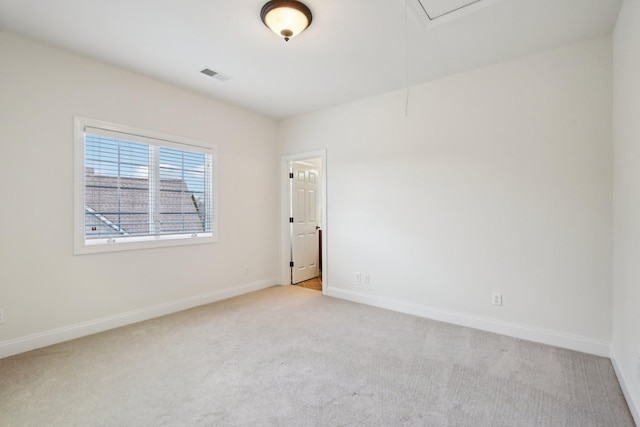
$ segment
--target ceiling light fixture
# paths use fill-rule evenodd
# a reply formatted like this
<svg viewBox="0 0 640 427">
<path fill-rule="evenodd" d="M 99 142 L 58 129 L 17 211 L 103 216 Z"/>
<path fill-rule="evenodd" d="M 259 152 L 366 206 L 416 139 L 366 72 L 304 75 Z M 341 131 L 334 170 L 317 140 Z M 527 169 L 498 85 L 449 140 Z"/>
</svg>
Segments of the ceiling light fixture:
<svg viewBox="0 0 640 427">
<path fill-rule="evenodd" d="M 283 37 L 286 41 L 304 31 L 312 22 L 312 15 L 310 9 L 305 5 L 298 1 L 284 1 L 274 0 L 266 3 L 262 8 L 260 15 L 263 22 L 266 26 L 279 36 Z"/>
</svg>

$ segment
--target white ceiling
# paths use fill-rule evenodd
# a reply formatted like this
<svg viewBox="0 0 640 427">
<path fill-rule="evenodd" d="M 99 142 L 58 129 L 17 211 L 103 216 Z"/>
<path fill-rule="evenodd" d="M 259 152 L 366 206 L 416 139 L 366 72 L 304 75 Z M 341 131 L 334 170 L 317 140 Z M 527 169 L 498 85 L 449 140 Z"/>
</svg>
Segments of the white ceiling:
<svg viewBox="0 0 640 427">
<path fill-rule="evenodd" d="M 406 83 L 405 54 L 405 1 L 408 5 L 407 20 L 409 79 L 412 85 L 551 48 L 610 34 L 614 26 L 622 0 L 484 0 L 426 24 L 415 11 L 417 0 L 304 0 L 313 13 L 313 23 L 305 32 L 287 43 L 268 30 L 261 22 L 259 12 L 265 0 L 0 0 L 0 28 L 72 50 L 279 119 L 403 88 Z M 207 67 L 233 78 L 224 82 L 199 73 Z M 444 0 L 422 0 L 440 11 L 448 8 Z M 470 0 L 450 0 L 455 3 L 468 4 Z"/>
</svg>

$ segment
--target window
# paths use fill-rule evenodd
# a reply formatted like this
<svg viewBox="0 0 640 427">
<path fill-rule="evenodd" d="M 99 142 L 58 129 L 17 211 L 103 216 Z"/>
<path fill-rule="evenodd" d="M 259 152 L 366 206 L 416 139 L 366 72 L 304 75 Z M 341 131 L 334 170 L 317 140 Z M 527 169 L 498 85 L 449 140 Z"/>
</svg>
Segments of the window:
<svg viewBox="0 0 640 427">
<path fill-rule="evenodd" d="M 77 254 L 212 242 L 217 241 L 216 167 L 215 147 L 208 147 L 201 142 L 81 117 L 75 117 L 75 159 L 76 171 L 75 194 L 75 253 Z"/>
</svg>

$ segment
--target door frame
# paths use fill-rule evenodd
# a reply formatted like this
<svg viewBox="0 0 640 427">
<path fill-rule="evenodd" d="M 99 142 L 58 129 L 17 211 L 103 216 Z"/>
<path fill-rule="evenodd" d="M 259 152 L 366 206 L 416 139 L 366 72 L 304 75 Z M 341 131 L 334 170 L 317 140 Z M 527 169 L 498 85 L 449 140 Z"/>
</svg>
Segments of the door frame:
<svg viewBox="0 0 640 427">
<path fill-rule="evenodd" d="M 289 212 L 290 205 L 289 180 L 289 163 L 295 161 L 302 161 L 320 157 L 322 161 L 321 174 L 321 185 L 322 191 L 320 203 L 322 214 L 321 226 L 322 228 L 322 294 L 326 295 L 328 288 L 328 248 L 327 243 L 328 239 L 327 200 L 327 160 L 326 149 L 317 150 L 286 155 L 281 157 L 281 165 L 280 169 L 281 183 L 281 188 L 280 233 L 281 239 L 280 262 L 281 267 L 280 271 L 282 284 L 286 285 L 290 284 L 291 271 L 289 265 L 291 250 Z"/>
</svg>

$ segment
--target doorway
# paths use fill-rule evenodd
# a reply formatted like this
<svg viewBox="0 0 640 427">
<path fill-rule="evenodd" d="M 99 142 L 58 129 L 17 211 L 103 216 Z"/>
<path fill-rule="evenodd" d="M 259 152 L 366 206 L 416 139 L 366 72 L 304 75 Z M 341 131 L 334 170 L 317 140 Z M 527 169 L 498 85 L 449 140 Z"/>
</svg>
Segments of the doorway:
<svg viewBox="0 0 640 427">
<path fill-rule="evenodd" d="M 283 228 L 283 262 L 286 266 L 283 270 L 283 283 L 295 285 L 311 289 L 320 290 L 324 293 L 327 288 L 326 235 L 326 156 L 324 150 L 315 152 L 289 156 L 283 158 L 282 166 L 285 178 L 283 185 L 283 210 L 286 224 Z"/>
</svg>

